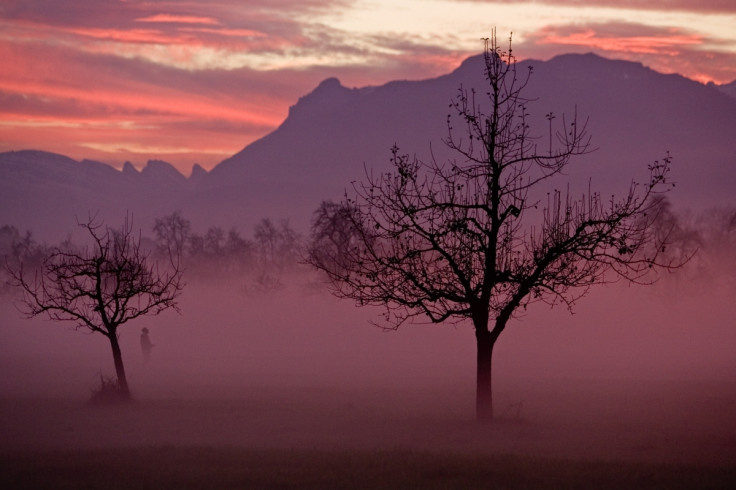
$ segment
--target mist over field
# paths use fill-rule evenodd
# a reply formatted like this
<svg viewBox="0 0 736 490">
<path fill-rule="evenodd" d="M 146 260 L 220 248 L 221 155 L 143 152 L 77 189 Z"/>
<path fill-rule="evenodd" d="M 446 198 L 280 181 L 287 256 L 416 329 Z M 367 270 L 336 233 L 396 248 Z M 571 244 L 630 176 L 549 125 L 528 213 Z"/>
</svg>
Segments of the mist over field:
<svg viewBox="0 0 736 490">
<path fill-rule="evenodd" d="M 49 449 L 163 445 L 232 446 L 290 449 L 355 450 L 395 449 L 495 453 L 638 461 L 671 461 L 712 465 L 732 464 L 735 451 L 736 372 L 733 289 L 710 279 L 670 277 L 651 287 L 630 287 L 620 284 L 596 288 L 575 308 L 576 314 L 538 304 L 514 321 L 497 345 L 494 369 L 495 402 L 500 419 L 495 430 L 478 428 L 474 420 L 475 339 L 470 325 L 414 324 L 386 332 L 368 323 L 378 318 L 379 309 L 356 307 L 327 295 L 315 274 L 294 275 L 280 291 L 252 291 L 237 278 L 225 283 L 190 278 L 181 299 L 181 315 L 171 311 L 122 326 L 120 339 L 135 403 L 130 407 L 92 408 L 84 406 L 101 375 L 113 374 L 109 345 L 103 336 L 71 331 L 70 327 L 45 320 L 23 320 L 5 298 L 2 304 L 2 448 Z M 155 346 L 149 363 L 144 363 L 139 343 L 140 328 L 148 327 Z"/>
<path fill-rule="evenodd" d="M 348 300 L 337 300 L 327 293 L 316 275 L 303 275 L 278 291 L 250 291 L 235 278 L 224 284 L 189 280 L 180 301 L 181 315 L 173 311 L 136 320 L 121 327 L 120 339 L 131 382 L 138 399 L 191 395 L 237 397 L 240 390 L 269 386 L 334 389 L 358 392 L 378 388 L 414 391 L 430 389 L 440 395 L 443 389 L 472 391 L 475 347 L 472 327 L 467 324 L 408 324 L 395 331 L 384 330 L 370 322 L 380 322 L 381 307 L 356 307 Z M 510 388 L 525 379 L 585 379 L 642 381 L 651 380 L 730 380 L 736 367 L 733 349 L 735 339 L 733 289 L 696 279 L 684 281 L 673 277 L 647 288 L 617 284 L 595 288 L 570 313 L 564 308 L 536 304 L 514 321 L 500 341 L 494 373 L 496 386 Z M 111 374 L 112 364 L 107 341 L 102 336 L 71 328 L 71 324 L 39 318 L 27 320 L 6 297 L 2 303 L 2 390 L 6 395 L 69 397 L 85 398 L 99 374 Z M 148 326 L 155 347 L 149 364 L 144 364 L 139 343 L 140 329 Z M 439 396 L 455 408 L 454 396 Z"/>
<path fill-rule="evenodd" d="M 104 337 L 42 318 L 24 319 L 18 309 L 18 291 L 7 290 L 0 298 L 0 451 L 5 455 L 0 474 L 17 488 L 64 482 L 106 487 L 116 479 L 122 488 L 181 485 L 268 487 L 281 474 L 287 487 L 386 487 L 440 484 L 462 488 L 519 480 L 515 488 L 538 488 L 543 481 L 596 482 L 625 487 L 670 486 L 716 488 L 734 480 L 733 465 L 736 454 L 736 384 L 734 270 L 726 255 L 708 249 L 674 274 L 664 274 L 654 286 L 634 286 L 621 282 L 595 287 L 570 311 L 536 302 L 511 322 L 496 346 L 493 371 L 496 422 L 482 425 L 475 421 L 475 337 L 471 324 L 407 324 L 395 331 L 379 329 L 381 307 L 361 307 L 329 295 L 322 275 L 295 263 L 270 283 L 248 274 L 215 274 L 200 267 L 185 274 L 179 310 L 134 320 L 120 328 L 120 341 L 134 402 L 120 406 L 90 406 L 89 401 L 102 376 L 114 375 L 109 343 Z M 144 326 L 155 346 L 148 362 L 144 360 L 139 339 Z M 48 468 L 69 466 L 86 470 L 68 470 L 58 476 Z"/>
</svg>

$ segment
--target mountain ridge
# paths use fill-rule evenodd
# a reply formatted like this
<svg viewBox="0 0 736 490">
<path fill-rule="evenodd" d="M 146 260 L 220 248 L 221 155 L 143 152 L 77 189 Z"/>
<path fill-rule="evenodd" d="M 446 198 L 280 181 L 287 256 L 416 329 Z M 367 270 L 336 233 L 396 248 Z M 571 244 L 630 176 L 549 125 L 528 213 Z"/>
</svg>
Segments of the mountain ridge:
<svg viewBox="0 0 736 490">
<path fill-rule="evenodd" d="M 207 172 L 197 164 L 187 178 L 166 162 L 151 160 L 139 171 L 127 162 L 121 170 L 90 160 L 76 161 L 62 155 L 35 150 L 0 153 L 0 223 L 41 230 L 50 223 L 62 223 L 75 214 L 99 210 L 105 219 L 119 221 L 121 212 L 135 212 L 142 226 L 150 228 L 154 219 L 179 209 L 197 225 L 246 227 L 262 217 L 290 218 L 303 229 L 322 199 L 338 199 L 369 171 L 385 171 L 393 144 L 419 158 L 448 157 L 441 140 L 447 137 L 448 104 L 462 86 L 483 93 L 482 55 L 467 58 L 452 72 L 427 80 L 398 80 L 374 87 L 348 88 L 331 76 L 295 102 L 284 121 L 269 134 L 248 145 Z M 684 185 L 672 196 L 685 204 L 706 198 L 718 205 L 730 199 L 730 189 L 736 188 L 736 151 L 730 141 L 736 129 L 736 100 L 724 92 L 721 86 L 705 85 L 678 75 L 664 75 L 633 61 L 611 60 L 591 53 L 560 55 L 548 61 L 526 60 L 518 62 L 522 75 L 526 66 L 534 67 L 528 89 L 533 127 L 547 128 L 544 114 L 569 115 L 577 109 L 581 119 L 590 114 L 589 127 L 598 150 L 579 166 L 572 164 L 569 179 L 579 183 L 592 177 L 606 189 L 624 189 L 633 177 L 639 179 L 649 163 L 670 151 L 674 158 L 673 177 Z"/>
</svg>

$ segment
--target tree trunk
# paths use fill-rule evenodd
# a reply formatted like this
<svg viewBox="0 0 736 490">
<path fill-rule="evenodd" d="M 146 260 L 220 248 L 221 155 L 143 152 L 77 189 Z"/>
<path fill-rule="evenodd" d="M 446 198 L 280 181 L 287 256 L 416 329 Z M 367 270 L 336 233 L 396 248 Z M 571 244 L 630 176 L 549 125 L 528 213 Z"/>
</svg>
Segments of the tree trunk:
<svg viewBox="0 0 736 490">
<path fill-rule="evenodd" d="M 125 398 L 130 398 L 130 393 L 123 363 L 122 356 L 117 336 L 113 333 L 107 337 L 110 339 L 114 362 L 120 394 Z"/>
<path fill-rule="evenodd" d="M 477 350 L 477 373 L 476 396 L 476 417 L 478 421 L 490 421 L 494 419 L 492 388 L 492 353 L 495 342 L 495 337 L 487 329 L 481 328 L 476 328 Z"/>
</svg>

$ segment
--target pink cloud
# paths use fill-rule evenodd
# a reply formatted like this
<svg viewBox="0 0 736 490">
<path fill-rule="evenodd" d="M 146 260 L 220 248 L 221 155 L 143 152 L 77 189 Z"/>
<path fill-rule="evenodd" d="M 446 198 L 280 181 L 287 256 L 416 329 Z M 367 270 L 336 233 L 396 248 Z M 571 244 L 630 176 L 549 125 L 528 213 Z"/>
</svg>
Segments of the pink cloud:
<svg viewBox="0 0 736 490">
<path fill-rule="evenodd" d="M 148 29 L 127 29 L 123 30 L 119 29 L 99 28 L 80 28 L 74 27 L 66 29 L 66 32 L 80 36 L 103 40 L 109 40 L 127 43 L 159 43 L 163 44 L 182 43 L 187 40 L 158 30 Z"/>
<path fill-rule="evenodd" d="M 249 29 L 207 28 L 201 27 L 197 28 L 191 27 L 186 28 L 182 28 L 181 31 L 186 32 L 213 34 L 222 36 L 243 37 L 258 37 L 260 38 L 267 37 L 267 34 L 263 32 Z"/>
<path fill-rule="evenodd" d="M 608 51 L 674 55 L 678 54 L 683 46 L 702 45 L 703 41 L 702 37 L 694 34 L 686 34 L 678 32 L 674 29 L 655 35 L 618 35 L 599 32 L 592 28 L 586 28 L 581 31 L 560 34 L 553 29 L 546 33 L 542 32 L 535 42 L 539 44 L 584 46 Z"/>
<path fill-rule="evenodd" d="M 149 63 L 81 53 L 62 46 L 48 46 L 41 57 L 33 45 L 11 45 L 0 43 L 0 57 L 15 68 L 0 73 L 0 99 L 3 103 L 0 112 L 0 150 L 39 148 L 60 152 L 76 158 L 94 158 L 117 164 L 127 159 L 161 158 L 176 164 L 185 172 L 196 161 L 210 167 L 272 129 L 282 121 L 293 98 L 279 93 L 282 84 L 264 79 L 253 84 L 253 74 L 235 72 L 216 74 L 204 71 L 200 80 L 195 74 L 158 67 Z M 152 148 L 145 154 L 110 150 L 106 152 L 98 149 L 126 146 L 130 148 Z M 158 148 L 179 148 L 189 153 L 162 153 Z"/>
<path fill-rule="evenodd" d="M 216 25 L 220 25 L 220 23 L 217 19 L 210 17 L 192 16 L 186 15 L 164 14 L 156 14 L 150 16 L 136 19 L 137 22 L 162 23 L 176 23 L 193 24 Z"/>
</svg>

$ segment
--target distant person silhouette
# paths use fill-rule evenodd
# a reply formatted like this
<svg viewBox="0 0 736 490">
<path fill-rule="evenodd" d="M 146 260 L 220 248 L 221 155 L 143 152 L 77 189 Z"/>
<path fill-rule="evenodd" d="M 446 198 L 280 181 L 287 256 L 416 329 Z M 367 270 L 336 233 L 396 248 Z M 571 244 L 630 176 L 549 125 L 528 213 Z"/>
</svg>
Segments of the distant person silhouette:
<svg viewBox="0 0 736 490">
<path fill-rule="evenodd" d="M 141 333 L 140 340 L 143 357 L 145 362 L 149 362 L 151 350 L 154 346 L 151 341 L 148 334 L 149 331 L 148 328 L 143 328 Z"/>
</svg>

